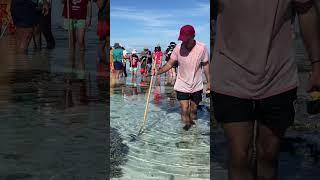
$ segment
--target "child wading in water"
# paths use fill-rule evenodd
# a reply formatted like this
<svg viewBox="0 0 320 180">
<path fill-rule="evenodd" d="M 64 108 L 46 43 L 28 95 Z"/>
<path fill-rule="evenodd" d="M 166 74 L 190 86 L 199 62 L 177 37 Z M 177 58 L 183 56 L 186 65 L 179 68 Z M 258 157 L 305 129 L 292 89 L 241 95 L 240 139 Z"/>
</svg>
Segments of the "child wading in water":
<svg viewBox="0 0 320 180">
<path fill-rule="evenodd" d="M 66 29 L 70 29 L 71 37 L 71 43 L 74 51 L 76 47 L 76 43 L 78 43 L 79 49 L 82 51 L 86 50 L 85 49 L 85 31 L 91 24 L 92 13 L 92 9 L 91 0 L 62 0 L 62 2 L 64 6 L 63 10 L 64 24 L 64 28 Z M 69 5 L 66 3 L 69 2 Z M 69 6 L 69 11 L 68 9 Z"/>
<path fill-rule="evenodd" d="M 136 53 L 138 52 L 135 50 L 134 51 L 133 49 L 132 54 L 130 57 L 130 69 L 132 76 L 132 77 L 136 77 L 137 73 L 138 64 L 139 60 L 139 58 Z"/>
<path fill-rule="evenodd" d="M 144 80 L 147 75 L 147 56 L 144 54 L 142 54 L 140 60 L 140 67 L 141 81 L 145 81 Z"/>
</svg>

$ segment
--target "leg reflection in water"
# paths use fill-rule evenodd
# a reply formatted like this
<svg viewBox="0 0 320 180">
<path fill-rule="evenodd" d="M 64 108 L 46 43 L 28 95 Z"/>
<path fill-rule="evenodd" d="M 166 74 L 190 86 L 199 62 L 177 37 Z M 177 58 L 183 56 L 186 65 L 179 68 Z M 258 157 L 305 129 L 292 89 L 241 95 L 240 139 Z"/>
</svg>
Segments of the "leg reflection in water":
<svg viewBox="0 0 320 180">
<path fill-rule="evenodd" d="M 75 53 L 71 52 L 70 55 L 69 67 L 70 71 L 69 72 L 66 76 L 65 83 L 66 83 L 65 98 L 65 106 L 68 107 L 72 107 L 76 105 L 86 105 L 88 104 L 87 85 L 90 80 L 86 78 L 85 65 L 85 53 L 81 51 L 78 58 Z"/>
</svg>

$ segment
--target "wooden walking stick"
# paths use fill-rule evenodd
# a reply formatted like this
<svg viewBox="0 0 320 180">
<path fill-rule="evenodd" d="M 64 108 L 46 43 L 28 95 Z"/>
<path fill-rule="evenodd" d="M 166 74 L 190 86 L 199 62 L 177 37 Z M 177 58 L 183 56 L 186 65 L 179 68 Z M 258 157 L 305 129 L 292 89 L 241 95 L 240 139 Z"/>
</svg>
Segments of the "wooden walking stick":
<svg viewBox="0 0 320 180">
<path fill-rule="evenodd" d="M 142 134 L 144 130 L 147 120 L 147 115 L 149 108 L 149 103 L 151 91 L 153 82 L 154 75 L 152 75 L 151 78 L 149 86 L 149 90 L 148 92 L 146 104 L 145 108 L 144 117 L 143 123 L 138 133 L 138 136 Z M 152 70 L 154 69 L 155 65 L 155 61 L 156 63 L 155 59 L 152 65 Z"/>
</svg>

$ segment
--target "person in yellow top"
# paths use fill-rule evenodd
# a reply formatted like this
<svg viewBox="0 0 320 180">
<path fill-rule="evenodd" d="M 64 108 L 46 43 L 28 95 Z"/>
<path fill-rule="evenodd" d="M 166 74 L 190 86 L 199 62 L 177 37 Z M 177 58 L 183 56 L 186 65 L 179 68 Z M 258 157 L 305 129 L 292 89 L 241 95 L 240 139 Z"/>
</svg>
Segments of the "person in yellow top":
<svg viewBox="0 0 320 180">
<path fill-rule="evenodd" d="M 114 48 L 110 47 L 110 72 L 114 72 L 114 68 L 113 57 L 113 49 Z"/>
</svg>

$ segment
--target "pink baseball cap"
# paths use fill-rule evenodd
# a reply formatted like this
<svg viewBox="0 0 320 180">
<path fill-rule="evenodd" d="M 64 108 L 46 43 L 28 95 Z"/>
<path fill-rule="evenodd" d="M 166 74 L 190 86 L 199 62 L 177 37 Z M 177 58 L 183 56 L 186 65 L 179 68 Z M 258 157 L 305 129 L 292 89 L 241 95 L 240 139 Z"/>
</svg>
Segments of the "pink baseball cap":
<svg viewBox="0 0 320 180">
<path fill-rule="evenodd" d="M 180 34 L 178 40 L 180 40 L 184 42 L 188 40 L 189 40 L 189 38 L 195 35 L 195 31 L 193 27 L 194 26 L 188 25 L 183 26 L 180 30 Z"/>
</svg>

